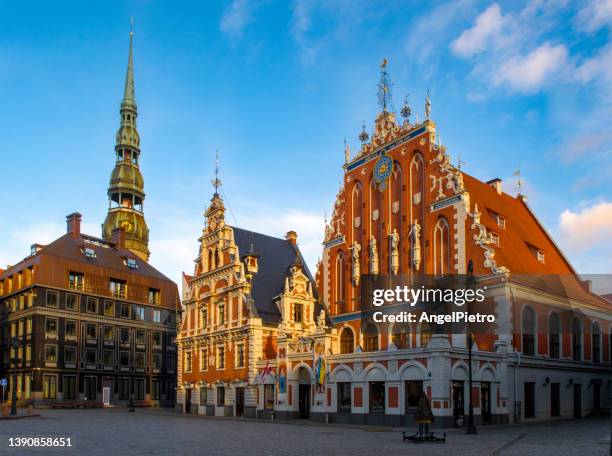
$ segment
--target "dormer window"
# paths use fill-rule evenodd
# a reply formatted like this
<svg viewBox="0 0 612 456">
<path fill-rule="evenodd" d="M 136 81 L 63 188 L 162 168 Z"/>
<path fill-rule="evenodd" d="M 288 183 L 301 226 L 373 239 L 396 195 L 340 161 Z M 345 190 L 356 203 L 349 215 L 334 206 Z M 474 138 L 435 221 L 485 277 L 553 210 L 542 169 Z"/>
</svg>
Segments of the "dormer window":
<svg viewBox="0 0 612 456">
<path fill-rule="evenodd" d="M 119 298 L 127 298 L 127 285 L 125 281 L 114 279 L 110 279 L 109 286 L 109 291 L 111 296 Z"/>
<path fill-rule="evenodd" d="M 96 258 L 96 254 L 95 250 L 89 247 L 85 247 L 82 251 L 84 255 L 88 258 Z"/>
<path fill-rule="evenodd" d="M 83 290 L 84 288 L 84 275 L 81 273 L 74 272 L 70 272 L 69 275 L 69 288 L 73 290 Z"/>
<path fill-rule="evenodd" d="M 506 227 L 506 219 L 503 217 L 499 215 L 497 215 L 497 224 L 500 229 L 505 229 Z"/>
<path fill-rule="evenodd" d="M 500 241 L 499 236 L 497 233 L 491 232 L 490 234 L 491 244 L 498 246 L 500 246 Z"/>
<path fill-rule="evenodd" d="M 129 268 L 132 269 L 136 269 L 138 268 L 138 264 L 136 260 L 131 258 L 125 258 L 124 261 L 125 265 Z"/>
<path fill-rule="evenodd" d="M 537 258 L 538 262 L 544 264 L 545 262 L 545 255 L 544 251 L 540 250 L 538 250 L 537 253 Z"/>
</svg>

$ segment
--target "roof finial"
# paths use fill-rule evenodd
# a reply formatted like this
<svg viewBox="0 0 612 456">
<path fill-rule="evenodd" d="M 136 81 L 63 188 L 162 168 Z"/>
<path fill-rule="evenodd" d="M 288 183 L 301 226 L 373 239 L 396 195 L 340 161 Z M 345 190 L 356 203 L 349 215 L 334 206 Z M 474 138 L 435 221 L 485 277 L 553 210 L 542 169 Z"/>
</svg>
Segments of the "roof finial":
<svg viewBox="0 0 612 456">
<path fill-rule="evenodd" d="M 404 99 L 404 105 L 401 110 L 400 114 L 405 120 L 405 125 L 409 124 L 409 120 L 411 113 L 411 109 L 408 102 L 408 94 L 407 94 Z"/>
<path fill-rule="evenodd" d="M 467 164 L 466 162 L 461 160 L 461 155 L 458 155 L 457 169 L 460 170 L 461 170 L 463 165 Z"/>
<path fill-rule="evenodd" d="M 518 178 L 517 183 L 517 196 L 522 196 L 522 190 L 523 182 L 521 176 L 520 164 L 518 168 L 514 173 L 513 171 L 513 176 L 517 177 Z"/>
<path fill-rule="evenodd" d="M 379 104 L 384 112 L 388 112 L 388 110 L 392 109 L 391 104 L 391 89 L 393 84 L 391 83 L 387 69 L 388 60 L 385 57 L 380 67 L 380 80 L 378 84 L 378 92 Z"/>
<path fill-rule="evenodd" d="M 219 153 L 217 148 L 216 152 L 215 161 L 215 178 L 211 181 L 215 189 L 215 196 L 218 196 L 218 192 L 221 185 L 221 181 L 219 178 Z"/>
<path fill-rule="evenodd" d="M 348 163 L 350 160 L 350 149 L 345 137 L 344 141 L 345 151 L 345 163 Z"/>
<path fill-rule="evenodd" d="M 430 91 L 428 87 L 427 94 L 427 95 L 425 103 L 425 113 L 426 119 L 429 119 L 431 111 Z"/>
<path fill-rule="evenodd" d="M 369 137 L 368 132 L 367 134 L 366 129 L 365 120 L 362 124 L 362 130 L 358 137 L 358 138 L 362 144 L 364 144 L 368 141 Z"/>
</svg>

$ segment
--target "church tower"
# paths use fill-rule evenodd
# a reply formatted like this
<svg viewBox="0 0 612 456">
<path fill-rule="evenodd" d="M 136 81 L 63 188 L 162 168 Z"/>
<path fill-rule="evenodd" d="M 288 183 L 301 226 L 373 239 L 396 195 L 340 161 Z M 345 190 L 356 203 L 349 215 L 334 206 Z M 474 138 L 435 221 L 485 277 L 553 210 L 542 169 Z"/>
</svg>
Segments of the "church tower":
<svg viewBox="0 0 612 456">
<path fill-rule="evenodd" d="M 115 230 L 120 229 L 124 231 L 124 247 L 131 251 L 143 260 L 148 261 L 149 255 L 148 243 L 149 231 L 143 214 L 143 202 L 145 197 L 143 177 L 139 169 L 140 149 L 140 140 L 136 125 L 137 113 L 134 86 L 133 53 L 133 32 L 130 32 L 130 41 L 127 71 L 123 98 L 120 109 L 121 121 L 116 136 L 116 163 L 111 175 L 108 191 L 109 207 L 107 215 L 102 227 L 102 236 L 104 240 L 111 241 Z"/>
</svg>

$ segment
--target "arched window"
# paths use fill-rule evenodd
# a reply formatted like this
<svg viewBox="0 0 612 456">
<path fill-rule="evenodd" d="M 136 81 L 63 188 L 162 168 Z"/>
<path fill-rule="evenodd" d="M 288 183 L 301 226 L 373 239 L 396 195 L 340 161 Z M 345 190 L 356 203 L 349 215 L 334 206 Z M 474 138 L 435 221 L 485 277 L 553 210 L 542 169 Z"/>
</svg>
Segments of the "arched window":
<svg viewBox="0 0 612 456">
<path fill-rule="evenodd" d="M 352 353 L 354 350 L 354 335 L 352 330 L 348 328 L 344 328 L 341 334 L 340 339 L 340 354 Z"/>
<path fill-rule="evenodd" d="M 428 344 L 432 337 L 432 333 L 433 333 L 431 325 L 427 322 L 423 322 L 420 326 L 420 346 L 425 348 Z"/>
<path fill-rule="evenodd" d="M 533 309 L 529 306 L 524 306 L 522 314 L 522 353 L 525 355 L 531 356 L 535 355 L 535 315 Z"/>
<path fill-rule="evenodd" d="M 392 233 L 394 229 L 398 232 L 399 238 L 398 250 L 401 256 L 403 236 L 404 231 L 402 227 L 402 222 L 404 214 L 404 206 L 402 203 L 402 188 L 403 184 L 402 179 L 402 169 L 398 163 L 394 163 L 394 168 L 393 173 L 390 179 L 391 181 L 390 185 L 391 187 L 390 202 L 388 206 L 390 209 L 391 226 L 388 232 Z M 398 273 L 401 273 L 402 269 L 402 261 L 399 261 L 399 268 Z"/>
<path fill-rule="evenodd" d="M 223 263 L 223 255 L 221 251 L 219 250 L 217 250 L 216 255 L 217 259 L 216 260 L 216 265 L 217 267 L 221 267 Z"/>
<path fill-rule="evenodd" d="M 433 240 L 434 238 L 433 247 L 434 269 L 434 275 L 443 275 L 451 273 L 450 262 L 450 230 L 448 222 L 445 218 L 440 218 L 436 224 L 433 231 Z"/>
<path fill-rule="evenodd" d="M 409 324 L 396 323 L 393 327 L 393 342 L 395 346 L 399 349 L 405 349 L 410 347 L 411 337 L 411 333 Z"/>
<path fill-rule="evenodd" d="M 356 182 L 353 188 L 352 195 L 352 215 L 353 237 L 353 241 L 359 243 L 363 249 L 363 237 L 362 235 L 364 227 L 363 210 L 363 190 L 360 182 Z"/>
<path fill-rule="evenodd" d="M 572 359 L 579 362 L 582 358 L 582 324 L 580 320 L 575 316 L 572 321 Z"/>
<path fill-rule="evenodd" d="M 365 329 L 363 336 L 364 345 L 363 349 L 367 352 L 376 351 L 379 349 L 378 340 L 378 331 L 375 325 L 371 324 L 368 324 Z"/>
<path fill-rule="evenodd" d="M 382 256 L 383 245 L 382 238 L 382 225 L 384 221 L 384 214 L 383 201 L 384 191 L 379 190 L 378 183 L 377 185 L 373 178 L 370 183 L 370 207 L 371 213 L 369 217 L 371 225 L 371 233 L 377 241 L 378 249 L 379 261 Z"/>
<path fill-rule="evenodd" d="M 343 313 L 347 311 L 344 293 L 344 256 L 342 252 L 339 252 L 336 261 L 336 281 L 335 285 L 336 299 L 336 313 L 339 314 Z"/>
<path fill-rule="evenodd" d="M 551 313 L 549 317 L 549 357 L 554 358 L 560 358 L 560 336 L 561 332 L 560 327 L 560 319 L 558 313 Z"/>
<path fill-rule="evenodd" d="M 594 321 L 592 329 L 592 361 L 596 363 L 601 363 L 601 332 L 599 324 Z"/>
<path fill-rule="evenodd" d="M 214 254 L 213 250 L 209 250 L 208 253 L 208 270 L 210 271 L 214 269 Z"/>
</svg>

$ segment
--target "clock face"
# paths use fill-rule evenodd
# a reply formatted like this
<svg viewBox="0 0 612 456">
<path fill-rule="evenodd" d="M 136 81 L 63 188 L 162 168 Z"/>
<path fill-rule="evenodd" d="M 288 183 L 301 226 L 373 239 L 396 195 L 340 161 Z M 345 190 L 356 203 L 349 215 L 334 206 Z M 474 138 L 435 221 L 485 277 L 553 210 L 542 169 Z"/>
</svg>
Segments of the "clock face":
<svg viewBox="0 0 612 456">
<path fill-rule="evenodd" d="M 389 178 L 393 171 L 393 162 L 392 158 L 388 156 L 383 154 L 379 159 L 376 164 L 374 168 L 373 177 L 375 181 L 379 184 L 379 189 L 382 190 L 386 187 L 386 182 L 388 178 Z"/>
<path fill-rule="evenodd" d="M 120 223 L 120 227 L 126 232 L 131 232 L 133 229 L 133 224 L 129 221 L 125 220 Z"/>
</svg>

